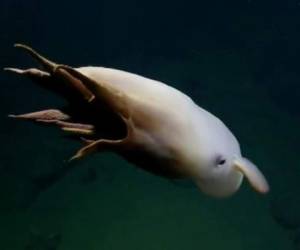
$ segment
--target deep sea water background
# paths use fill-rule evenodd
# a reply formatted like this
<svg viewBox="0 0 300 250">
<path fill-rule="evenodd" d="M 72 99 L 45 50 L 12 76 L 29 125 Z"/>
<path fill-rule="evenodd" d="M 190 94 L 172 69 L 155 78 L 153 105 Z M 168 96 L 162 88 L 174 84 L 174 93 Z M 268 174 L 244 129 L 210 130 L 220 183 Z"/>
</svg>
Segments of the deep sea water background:
<svg viewBox="0 0 300 250">
<path fill-rule="evenodd" d="M 171 182 L 139 170 L 112 154 L 94 155 L 76 164 L 73 170 L 64 175 L 65 162 L 80 145 L 68 140 L 56 129 L 8 119 L 6 114 L 27 112 L 61 105 L 63 101 L 25 79 L 2 72 L 0 76 L 1 87 L 0 96 L 0 136 L 1 140 L 0 161 L 0 250 L 83 250 L 132 249 L 155 250 L 200 249 L 211 250 L 222 249 L 251 250 L 256 249 L 285 250 L 300 249 L 300 164 L 299 160 L 300 90 L 300 5 L 299 1 L 260 1 L 254 0 L 224 1 L 153 1 L 75 1 L 1 0 L 0 5 L 1 35 L 0 44 L 1 51 L 0 66 L 32 67 L 36 65 L 28 56 L 12 47 L 15 42 L 26 43 L 57 62 L 74 66 L 89 65 L 100 65 L 123 69 L 165 82 L 189 94 L 200 105 L 220 117 L 232 130 L 240 141 L 244 155 L 252 159 L 266 175 L 271 185 L 271 192 L 266 196 L 261 196 L 252 191 L 246 182 L 234 197 L 224 200 L 216 200 L 203 195 L 189 183 Z M 63 173 L 54 182 L 48 180 L 52 173 Z"/>
</svg>

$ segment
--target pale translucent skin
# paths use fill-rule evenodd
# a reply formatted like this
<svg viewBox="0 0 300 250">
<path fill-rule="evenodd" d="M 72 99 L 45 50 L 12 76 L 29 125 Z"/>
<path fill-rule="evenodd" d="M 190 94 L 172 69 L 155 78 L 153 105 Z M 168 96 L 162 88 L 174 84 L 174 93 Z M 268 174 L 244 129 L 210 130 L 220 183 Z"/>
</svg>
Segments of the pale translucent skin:
<svg viewBox="0 0 300 250">
<path fill-rule="evenodd" d="M 42 56 L 26 45 L 16 44 L 15 46 L 26 51 L 42 65 L 45 71 L 34 68 L 24 70 L 16 68 L 5 68 L 5 70 L 29 77 L 39 85 L 59 94 L 66 98 L 78 114 L 88 115 L 87 124 L 72 120 L 72 111 L 70 115 L 56 109 L 51 109 L 19 115 L 11 115 L 10 117 L 57 125 L 65 131 L 82 134 L 93 135 L 92 140 L 85 139 L 86 146 L 82 147 L 71 159 L 77 159 L 93 152 L 109 150 L 119 154 L 137 166 L 153 173 L 169 178 L 191 178 L 203 192 L 212 196 L 219 197 L 229 196 L 236 192 L 240 186 L 244 175 L 248 180 L 251 186 L 260 193 L 267 193 L 269 189 L 266 179 L 257 167 L 247 159 L 242 157 L 239 144 L 235 137 L 222 121 L 207 111 L 196 105 L 189 97 L 178 90 L 161 82 L 149 79 L 129 72 L 101 67 L 86 67 L 74 68 L 54 63 Z M 97 128 L 100 128 L 99 123 L 107 118 L 114 132 L 119 132 L 120 128 L 115 125 L 124 125 L 125 131 L 121 138 L 109 139 L 104 136 L 97 137 Z M 100 105 L 104 105 L 108 113 L 101 113 Z M 110 115 L 116 115 L 120 121 L 110 120 Z"/>
<path fill-rule="evenodd" d="M 205 193 L 218 197 L 225 197 L 230 195 L 237 191 L 241 183 L 244 174 L 248 177 L 251 184 L 256 190 L 262 193 L 266 193 L 269 189 L 266 180 L 256 167 L 247 169 L 249 164 L 245 163 L 242 159 L 239 143 L 235 137 L 222 121 L 210 113 L 195 104 L 188 96 L 174 88 L 161 82 L 153 80 L 134 74 L 119 70 L 100 67 L 82 67 L 77 70 L 96 81 L 108 84 L 118 92 L 120 92 L 127 101 L 128 106 L 132 113 L 135 143 L 141 144 L 154 155 L 158 156 L 162 160 L 171 158 L 175 159 L 169 164 L 173 164 L 174 171 L 179 171 L 184 176 L 192 178 L 200 189 Z M 220 165 L 217 160 L 221 158 L 227 161 Z M 152 120 L 153 122 L 150 127 L 148 122 L 143 122 L 143 120 Z M 236 166 L 238 161 L 243 163 L 239 168 Z"/>
</svg>

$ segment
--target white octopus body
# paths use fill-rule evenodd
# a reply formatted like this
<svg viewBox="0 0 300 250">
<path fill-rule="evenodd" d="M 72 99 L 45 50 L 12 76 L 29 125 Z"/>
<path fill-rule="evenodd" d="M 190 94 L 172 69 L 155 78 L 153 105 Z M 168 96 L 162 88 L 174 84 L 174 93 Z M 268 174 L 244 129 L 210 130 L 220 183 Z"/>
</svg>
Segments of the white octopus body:
<svg viewBox="0 0 300 250">
<path fill-rule="evenodd" d="M 24 70 L 16 68 L 5 68 L 5 70 L 27 76 L 41 86 L 61 95 L 68 100 L 70 107 L 76 110 L 68 114 L 56 109 L 46 110 L 18 115 L 11 115 L 11 117 L 58 125 L 65 131 L 75 134 L 93 135 L 92 139 L 85 139 L 87 145 L 81 148 L 71 159 L 78 159 L 92 152 L 110 150 L 120 154 L 127 160 L 144 169 L 159 175 L 171 178 L 180 177 L 186 177 L 192 179 L 203 192 L 212 196 L 223 197 L 231 195 L 237 191 L 244 176 L 255 190 L 261 193 L 268 193 L 269 187 L 264 176 L 254 164 L 242 156 L 239 143 L 233 134 L 220 119 L 197 105 L 192 99 L 180 91 L 164 83 L 146 78 L 142 76 L 120 70 L 102 67 L 85 67 L 73 68 L 69 66 L 53 63 L 26 45 L 16 44 L 15 46 L 26 51 L 42 65 L 45 71 L 34 68 Z M 114 132 L 120 132 L 119 123 L 110 117 L 116 115 L 118 119 L 123 121 L 127 129 L 124 138 L 111 138 L 109 133 L 98 134 L 102 119 L 106 119 Z M 86 120 L 76 121 L 76 111 L 79 116 L 84 114 Z"/>
<path fill-rule="evenodd" d="M 138 75 L 115 69 L 100 67 L 83 67 L 76 70 L 98 82 L 108 84 L 114 89 L 124 95 L 131 110 L 132 114 L 132 121 L 135 128 L 134 133 L 134 143 L 139 146 L 143 145 L 145 150 L 165 164 L 170 165 L 165 167 L 171 168 L 179 175 L 192 178 L 203 191 L 209 194 L 217 196 L 226 196 L 237 190 L 241 183 L 243 175 L 241 171 L 234 171 L 232 166 L 234 161 L 242 158 L 239 144 L 236 138 L 220 119 L 197 105 L 192 99 L 180 91 L 164 83 L 146 78 Z M 228 167 L 222 167 L 214 165 L 216 159 L 219 155 L 226 157 Z M 157 163 L 153 160 L 153 164 Z"/>
</svg>

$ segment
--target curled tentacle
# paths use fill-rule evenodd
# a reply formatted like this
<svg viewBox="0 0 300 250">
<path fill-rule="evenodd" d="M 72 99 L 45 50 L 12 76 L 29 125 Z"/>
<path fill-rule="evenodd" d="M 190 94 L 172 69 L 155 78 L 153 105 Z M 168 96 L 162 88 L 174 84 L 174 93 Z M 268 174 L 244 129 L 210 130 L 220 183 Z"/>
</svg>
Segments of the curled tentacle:
<svg viewBox="0 0 300 250">
<path fill-rule="evenodd" d="M 16 48 L 20 48 L 26 51 L 27 52 L 35 59 L 40 63 L 41 63 L 44 68 L 51 73 L 53 71 L 54 71 L 57 66 L 57 64 L 47 59 L 38 53 L 30 47 L 26 45 L 22 44 L 16 44 L 14 45 Z"/>
</svg>

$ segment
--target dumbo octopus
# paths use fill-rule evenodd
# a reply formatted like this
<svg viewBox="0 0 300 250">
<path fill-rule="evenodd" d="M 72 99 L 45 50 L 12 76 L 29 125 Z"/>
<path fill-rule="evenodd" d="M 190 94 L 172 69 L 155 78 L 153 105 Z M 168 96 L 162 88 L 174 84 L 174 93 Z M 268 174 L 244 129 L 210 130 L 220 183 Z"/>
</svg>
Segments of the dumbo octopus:
<svg viewBox="0 0 300 250">
<path fill-rule="evenodd" d="M 193 180 L 203 193 L 216 197 L 226 197 L 231 195 L 239 189 L 244 175 L 253 188 L 260 193 L 268 193 L 269 186 L 264 176 L 254 164 L 242 156 L 239 144 L 236 138 L 220 119 L 197 105 L 192 99 L 180 91 L 159 81 L 149 79 L 139 75 L 111 68 L 90 66 L 74 68 L 66 65 L 57 64 L 47 59 L 26 45 L 16 44 L 15 47 L 23 49 L 27 52 L 42 65 L 43 70 L 32 68 L 23 70 L 16 68 L 5 68 L 5 70 L 29 77 L 37 84 L 60 95 L 67 100 L 67 105 L 62 109 L 51 109 L 18 115 L 10 115 L 10 117 L 35 121 L 40 123 L 57 125 L 63 130 L 83 141 L 84 145 L 70 160 L 81 158 L 94 152 L 112 151 L 122 156 L 128 161 L 141 168 L 157 175 L 172 179 L 177 178 L 187 178 Z"/>
</svg>

